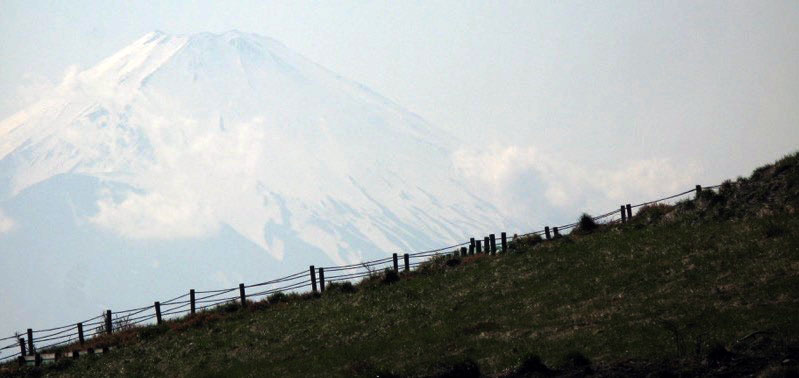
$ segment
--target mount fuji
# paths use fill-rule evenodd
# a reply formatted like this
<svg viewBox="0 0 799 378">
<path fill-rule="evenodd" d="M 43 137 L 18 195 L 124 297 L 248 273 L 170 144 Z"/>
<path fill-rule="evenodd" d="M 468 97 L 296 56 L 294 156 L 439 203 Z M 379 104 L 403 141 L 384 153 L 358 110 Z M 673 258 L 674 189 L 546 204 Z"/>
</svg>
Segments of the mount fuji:
<svg viewBox="0 0 799 378">
<path fill-rule="evenodd" d="M 453 165 L 451 156 L 459 141 L 367 88 L 314 64 L 273 39 L 234 31 L 221 34 L 170 35 L 160 32 L 149 33 L 93 67 L 67 76 L 57 88 L 34 104 L 0 122 L 0 264 L 3 333 L 76 321 L 107 308 L 133 307 L 188 290 L 236 286 L 239 282 L 252 283 L 316 265 L 344 264 L 440 246 L 514 226 L 495 207 L 475 193 Z"/>
</svg>

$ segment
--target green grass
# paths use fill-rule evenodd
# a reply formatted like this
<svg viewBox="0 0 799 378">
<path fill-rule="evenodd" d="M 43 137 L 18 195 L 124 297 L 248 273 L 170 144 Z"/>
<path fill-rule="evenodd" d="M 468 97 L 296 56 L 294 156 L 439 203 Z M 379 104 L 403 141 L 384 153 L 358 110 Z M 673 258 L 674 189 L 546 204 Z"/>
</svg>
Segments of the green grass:
<svg viewBox="0 0 799 378">
<path fill-rule="evenodd" d="M 698 345 L 707 348 L 713 341 L 728 345 L 754 331 L 772 331 L 793 342 L 799 334 L 799 218 L 774 216 L 755 220 L 710 222 L 696 225 L 684 222 L 646 226 L 613 227 L 591 235 L 541 244 L 518 253 L 470 258 L 453 268 L 440 264 L 426 272 L 403 276 L 399 282 L 387 286 L 376 282 L 362 285 L 356 293 L 328 292 L 321 298 L 291 301 L 262 309 L 237 311 L 197 326 L 159 332 L 141 332 L 109 355 L 73 363 L 61 370 L 49 369 L 47 373 L 77 376 L 251 376 L 337 376 L 368 375 L 379 371 L 411 376 L 435 374 L 437 370 L 467 358 L 476 362 L 483 374 L 498 375 L 515 367 L 526 354 L 538 354 L 548 366 L 558 366 L 569 352 L 578 351 L 599 365 L 630 359 L 686 358 Z"/>
</svg>

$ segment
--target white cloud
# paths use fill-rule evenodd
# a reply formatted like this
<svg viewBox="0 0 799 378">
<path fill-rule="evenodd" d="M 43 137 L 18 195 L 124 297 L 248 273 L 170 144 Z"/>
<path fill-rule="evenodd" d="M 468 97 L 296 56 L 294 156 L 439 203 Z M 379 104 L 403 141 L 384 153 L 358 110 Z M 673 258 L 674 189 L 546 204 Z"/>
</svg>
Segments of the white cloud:
<svg viewBox="0 0 799 378">
<path fill-rule="evenodd" d="M 695 166 L 679 167 L 667 159 L 650 159 L 621 162 L 618 166 L 601 169 L 588 169 L 575 162 L 562 157 L 543 154 L 533 147 L 505 146 L 494 146 L 482 150 L 462 149 L 453 155 L 454 164 L 476 188 L 493 201 L 501 210 L 520 222 L 538 224 L 542 222 L 575 217 L 582 211 L 597 212 L 612 209 L 619 204 L 652 199 L 690 187 L 699 170 Z"/>
<path fill-rule="evenodd" d="M 597 179 L 598 187 L 602 188 L 603 192 L 608 198 L 621 202 L 633 200 L 647 200 L 654 199 L 688 189 L 694 182 L 700 170 L 694 165 L 679 167 L 668 159 L 647 159 L 628 162 L 618 169 L 599 172 Z"/>
<path fill-rule="evenodd" d="M 214 236 L 222 224 L 228 224 L 245 237 L 262 247 L 276 258 L 281 259 L 284 253 L 279 241 L 270 245 L 265 242 L 264 227 L 268 219 L 278 217 L 279 213 L 274 206 L 263 206 L 263 193 L 258 192 L 259 163 L 262 159 L 263 149 L 259 147 L 264 137 L 260 128 L 247 123 L 229 123 L 225 132 L 192 119 L 180 119 L 185 125 L 177 125 L 163 121 L 148 124 L 149 132 L 159 137 L 152 138 L 154 158 L 133 181 L 127 183 L 137 190 L 123 193 L 107 191 L 100 194 L 97 213 L 90 219 L 93 223 L 128 238 L 137 239 L 170 239 Z"/>
<path fill-rule="evenodd" d="M 0 235 L 7 233 L 13 230 L 14 229 L 16 224 L 14 220 L 4 214 L 2 210 L 0 210 Z"/>
<path fill-rule="evenodd" d="M 209 207 L 200 202 L 198 198 L 187 198 L 179 196 L 170 196 L 157 192 L 146 194 L 130 193 L 117 203 L 108 192 L 98 203 L 99 212 L 89 220 L 100 226 L 114 230 L 123 236 L 135 239 L 167 239 L 200 237 L 216 231 L 219 227 L 219 223 Z"/>
</svg>

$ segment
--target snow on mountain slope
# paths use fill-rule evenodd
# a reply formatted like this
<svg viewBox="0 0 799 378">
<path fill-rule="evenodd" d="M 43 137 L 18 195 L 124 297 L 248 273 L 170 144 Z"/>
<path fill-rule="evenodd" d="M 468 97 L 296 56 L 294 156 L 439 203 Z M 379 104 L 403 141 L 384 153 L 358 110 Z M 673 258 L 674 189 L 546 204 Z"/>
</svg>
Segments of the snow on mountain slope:
<svg viewBox="0 0 799 378">
<path fill-rule="evenodd" d="M 20 194 L 63 174 L 97 179 L 92 200 L 75 211 L 72 218 L 85 232 L 110 232 L 126 240 L 178 240 L 211 237 L 227 226 L 281 262 L 287 255 L 309 253 L 307 245 L 323 252 L 332 263 L 350 263 L 396 251 L 424 248 L 464 239 L 471 234 L 503 229 L 508 225 L 492 206 L 469 192 L 452 165 L 450 155 L 456 141 L 414 115 L 364 87 L 340 77 L 290 51 L 280 43 L 264 37 L 234 31 L 221 34 L 204 33 L 188 36 L 174 36 L 158 32 L 150 33 L 91 68 L 68 77 L 50 96 L 0 123 L 0 206 L 19 200 Z"/>
</svg>

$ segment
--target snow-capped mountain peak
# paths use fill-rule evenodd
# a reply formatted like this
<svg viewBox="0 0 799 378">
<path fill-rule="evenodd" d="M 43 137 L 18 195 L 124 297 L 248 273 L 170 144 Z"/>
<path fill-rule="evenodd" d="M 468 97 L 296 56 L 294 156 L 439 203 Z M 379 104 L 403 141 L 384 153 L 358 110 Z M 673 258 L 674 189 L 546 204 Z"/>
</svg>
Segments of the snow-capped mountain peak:
<svg viewBox="0 0 799 378">
<path fill-rule="evenodd" d="M 366 255 L 419 246 L 428 240 L 453 240 L 469 229 L 484 229 L 502 223 L 490 208 L 466 191 L 449 160 L 450 137 L 388 100 L 309 61 L 272 39 L 236 31 L 177 36 L 155 31 L 146 35 L 90 68 L 67 79 L 52 96 L 0 124 L 4 133 L 0 148 L 4 168 L 8 173 L 1 198 L 8 200 L 31 187 L 62 174 L 85 175 L 101 179 L 102 185 L 97 189 L 96 212 L 85 218 L 88 224 L 133 239 L 192 238 L 217 232 L 226 224 L 279 260 L 289 253 L 286 237 L 278 237 L 269 227 L 290 230 L 291 238 L 313 246 L 337 263 L 356 261 Z M 353 247 L 353 228 L 358 230 L 360 247 Z"/>
</svg>

